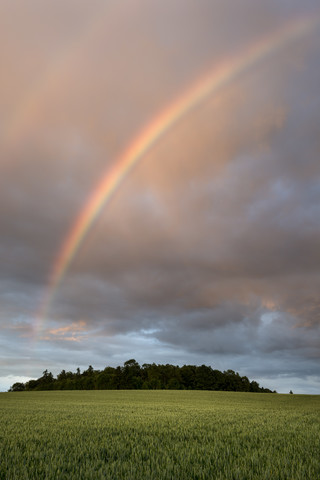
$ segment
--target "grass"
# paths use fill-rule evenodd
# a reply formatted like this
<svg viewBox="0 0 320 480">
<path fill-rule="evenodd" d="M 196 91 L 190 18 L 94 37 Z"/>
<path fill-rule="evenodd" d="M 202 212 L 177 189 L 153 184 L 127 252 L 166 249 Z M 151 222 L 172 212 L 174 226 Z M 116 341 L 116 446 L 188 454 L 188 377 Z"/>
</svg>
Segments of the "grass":
<svg viewBox="0 0 320 480">
<path fill-rule="evenodd" d="M 320 396 L 289 395 L 186 391 L 56 391 L 48 392 L 0 393 L 0 479 L 13 480 L 51 479 L 56 480 L 71 479 L 153 480 L 258 479 L 320 479 Z"/>
</svg>

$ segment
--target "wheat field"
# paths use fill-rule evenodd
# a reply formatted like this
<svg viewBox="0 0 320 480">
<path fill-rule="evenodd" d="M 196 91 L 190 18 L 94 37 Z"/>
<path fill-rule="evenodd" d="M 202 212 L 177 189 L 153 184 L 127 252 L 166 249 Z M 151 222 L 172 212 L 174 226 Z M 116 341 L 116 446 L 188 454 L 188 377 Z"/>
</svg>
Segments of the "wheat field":
<svg viewBox="0 0 320 480">
<path fill-rule="evenodd" d="M 264 479 L 305 479 L 316 480 L 320 478 L 320 396 L 196 391 L 69 391 L 0 393 L 0 423 L 1 453 L 0 480 L 65 479 L 155 480 Z"/>
</svg>

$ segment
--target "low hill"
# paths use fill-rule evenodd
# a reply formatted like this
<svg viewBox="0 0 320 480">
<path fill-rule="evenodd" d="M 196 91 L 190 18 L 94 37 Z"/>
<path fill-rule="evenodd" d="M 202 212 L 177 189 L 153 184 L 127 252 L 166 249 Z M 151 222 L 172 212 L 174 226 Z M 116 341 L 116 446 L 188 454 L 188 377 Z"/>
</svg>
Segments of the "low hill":
<svg viewBox="0 0 320 480">
<path fill-rule="evenodd" d="M 139 365 L 134 359 L 130 359 L 122 366 L 112 367 L 108 366 L 103 370 L 94 370 L 91 365 L 81 373 L 79 367 L 75 373 L 63 370 L 55 378 L 52 373 L 45 370 L 40 378 L 23 383 L 16 383 L 11 386 L 10 391 L 55 390 L 99 390 L 108 389 L 112 390 L 129 389 L 160 389 L 213 390 L 270 393 L 276 393 L 266 388 L 260 387 L 256 381 L 251 381 L 245 376 L 241 376 L 232 370 L 222 372 L 205 365 L 198 366 L 192 365 L 185 365 L 181 367 L 168 364 L 164 365 L 148 364 Z"/>
</svg>

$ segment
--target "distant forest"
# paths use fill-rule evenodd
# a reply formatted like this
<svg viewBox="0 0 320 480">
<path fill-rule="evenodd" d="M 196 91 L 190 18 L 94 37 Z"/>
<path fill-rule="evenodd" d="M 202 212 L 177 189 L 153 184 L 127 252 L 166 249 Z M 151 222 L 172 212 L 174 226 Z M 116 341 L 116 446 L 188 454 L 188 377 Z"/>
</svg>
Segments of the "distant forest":
<svg viewBox="0 0 320 480">
<path fill-rule="evenodd" d="M 158 390 L 162 389 L 187 390 L 212 390 L 267 393 L 277 393 L 265 388 L 260 387 L 256 381 L 251 381 L 245 376 L 241 376 L 232 370 L 222 372 L 205 365 L 198 366 L 190 365 L 185 365 L 181 367 L 168 364 L 164 365 L 148 364 L 139 365 L 134 358 L 124 362 L 124 366 L 111 367 L 107 366 L 104 370 L 94 370 L 91 365 L 81 373 L 79 367 L 75 373 L 63 370 L 55 378 L 52 373 L 45 370 L 40 378 L 23 383 L 18 382 L 12 385 L 8 392 L 47 390 L 108 390 L 135 389 Z"/>
</svg>

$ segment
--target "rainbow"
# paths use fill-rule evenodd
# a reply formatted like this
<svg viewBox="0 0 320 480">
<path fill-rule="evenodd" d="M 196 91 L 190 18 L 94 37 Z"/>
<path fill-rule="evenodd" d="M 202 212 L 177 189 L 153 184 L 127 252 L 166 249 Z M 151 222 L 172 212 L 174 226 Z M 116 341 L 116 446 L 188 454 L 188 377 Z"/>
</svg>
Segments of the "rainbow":
<svg viewBox="0 0 320 480">
<path fill-rule="evenodd" d="M 38 330 L 46 317 L 54 295 L 66 272 L 79 249 L 92 224 L 106 204 L 129 173 L 137 163 L 155 144 L 158 140 L 195 106 L 234 80 L 241 74 L 266 57 L 282 47 L 310 32 L 313 27 L 318 23 L 318 18 L 314 16 L 312 18 L 296 19 L 288 23 L 278 31 L 274 31 L 266 37 L 237 56 L 216 66 L 177 99 L 161 112 L 146 126 L 140 132 L 113 164 L 112 168 L 108 168 L 76 219 L 67 235 L 57 256 L 51 273 L 44 300 L 37 316 Z"/>
</svg>

